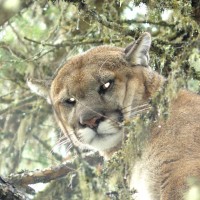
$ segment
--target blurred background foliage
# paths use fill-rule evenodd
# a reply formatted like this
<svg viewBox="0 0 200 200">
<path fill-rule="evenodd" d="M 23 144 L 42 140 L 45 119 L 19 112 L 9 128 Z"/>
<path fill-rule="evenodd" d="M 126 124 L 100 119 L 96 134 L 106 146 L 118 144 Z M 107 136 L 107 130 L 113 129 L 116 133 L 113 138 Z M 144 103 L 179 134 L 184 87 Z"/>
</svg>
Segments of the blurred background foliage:
<svg viewBox="0 0 200 200">
<path fill-rule="evenodd" d="M 152 34 L 153 40 L 151 51 L 151 66 L 167 78 L 174 71 L 178 71 L 177 75 L 172 77 L 181 79 L 181 86 L 188 88 L 196 92 L 200 92 L 200 31 L 199 27 L 200 21 L 200 4 L 198 0 L 168 0 L 164 1 L 156 0 L 88 0 L 82 1 L 78 0 L 54 1 L 12 0 L 0 0 L 0 142 L 0 174 L 5 176 L 25 170 L 33 170 L 58 165 L 68 158 L 67 145 L 62 144 L 62 134 L 56 124 L 50 107 L 45 101 L 31 93 L 26 84 L 26 79 L 31 76 L 40 79 L 45 79 L 51 77 L 59 66 L 72 56 L 97 45 L 106 44 L 124 47 L 142 32 L 147 31 Z M 91 168 L 82 161 L 78 164 L 78 178 L 72 173 L 67 175 L 64 179 L 60 179 L 52 183 L 34 199 L 130 199 L 130 194 L 126 188 L 125 167 L 118 157 L 127 155 L 120 153 L 115 157 L 104 167 L 103 173 L 100 164 Z M 44 186 L 32 185 L 37 190 L 41 190 Z M 121 170 L 121 182 L 116 178 Z M 109 168 L 111 164 L 112 173 Z M 34 198 L 34 195 L 28 197 Z M 111 173 L 112 177 L 107 174 Z"/>
</svg>

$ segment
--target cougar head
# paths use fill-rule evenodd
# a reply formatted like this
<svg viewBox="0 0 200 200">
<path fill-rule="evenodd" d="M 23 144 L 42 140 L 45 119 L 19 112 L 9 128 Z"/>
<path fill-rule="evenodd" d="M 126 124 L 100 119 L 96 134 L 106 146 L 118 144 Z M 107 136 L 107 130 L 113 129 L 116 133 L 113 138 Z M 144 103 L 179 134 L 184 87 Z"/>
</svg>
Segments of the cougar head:
<svg viewBox="0 0 200 200">
<path fill-rule="evenodd" d="M 113 47 L 104 45 L 91 49 L 80 55 L 75 56 L 69 59 L 64 66 L 60 67 L 50 84 L 44 81 L 28 80 L 29 87 L 38 94 L 45 97 L 53 106 L 58 123 L 62 130 L 71 140 L 76 146 L 95 149 L 101 152 L 108 153 L 120 148 L 122 142 L 125 134 L 123 125 L 123 121 L 133 116 L 137 111 L 139 106 L 145 104 L 150 96 L 158 89 L 162 82 L 162 78 L 156 79 L 155 76 L 160 76 L 148 66 L 149 58 L 149 50 L 151 43 L 151 37 L 149 33 L 144 33 L 134 42 L 124 48 Z"/>
</svg>

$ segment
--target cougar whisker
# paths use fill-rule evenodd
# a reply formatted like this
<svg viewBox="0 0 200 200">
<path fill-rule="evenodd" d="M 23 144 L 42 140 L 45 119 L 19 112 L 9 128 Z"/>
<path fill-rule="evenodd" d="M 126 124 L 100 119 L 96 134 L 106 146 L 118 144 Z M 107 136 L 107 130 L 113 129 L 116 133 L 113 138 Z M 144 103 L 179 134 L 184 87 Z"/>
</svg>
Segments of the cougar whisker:
<svg viewBox="0 0 200 200">
<path fill-rule="evenodd" d="M 55 148 L 59 148 L 61 146 L 65 144 L 70 143 L 70 141 L 68 140 L 64 140 L 66 141 L 63 141 L 53 146 L 52 150 L 51 151 L 51 152 L 55 152 L 54 151 Z"/>
<path fill-rule="evenodd" d="M 65 135 L 61 137 L 60 137 L 56 143 L 56 145 L 63 141 L 68 140 L 69 140 Z"/>
<path fill-rule="evenodd" d="M 143 107 L 145 108 L 139 110 L 133 109 L 130 110 L 122 113 L 122 114 L 126 114 L 134 111 L 134 114 L 137 113 L 147 110 L 148 110 L 152 107 L 150 106 L 146 107 L 147 108 Z"/>
<path fill-rule="evenodd" d="M 144 107 L 150 105 L 148 103 L 146 104 L 142 104 L 137 106 L 131 109 L 136 109 Z M 120 110 L 122 111 L 127 108 L 133 106 L 131 105 L 124 107 Z"/>
</svg>

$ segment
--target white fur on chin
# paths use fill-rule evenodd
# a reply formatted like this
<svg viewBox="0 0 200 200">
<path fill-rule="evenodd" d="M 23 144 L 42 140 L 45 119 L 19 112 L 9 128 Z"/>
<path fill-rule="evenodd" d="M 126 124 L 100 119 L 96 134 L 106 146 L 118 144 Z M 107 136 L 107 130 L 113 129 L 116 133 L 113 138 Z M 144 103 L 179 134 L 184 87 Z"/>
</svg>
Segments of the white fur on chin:
<svg viewBox="0 0 200 200">
<path fill-rule="evenodd" d="M 104 151 L 112 148 L 116 146 L 122 141 L 123 137 L 123 129 L 121 130 L 116 127 L 115 127 L 110 123 L 109 122 L 111 121 L 104 121 L 100 123 L 97 129 L 97 132 L 88 127 L 81 129 L 78 131 L 78 135 L 80 135 L 81 141 L 81 142 L 85 144 L 91 148 L 100 151 Z"/>
</svg>

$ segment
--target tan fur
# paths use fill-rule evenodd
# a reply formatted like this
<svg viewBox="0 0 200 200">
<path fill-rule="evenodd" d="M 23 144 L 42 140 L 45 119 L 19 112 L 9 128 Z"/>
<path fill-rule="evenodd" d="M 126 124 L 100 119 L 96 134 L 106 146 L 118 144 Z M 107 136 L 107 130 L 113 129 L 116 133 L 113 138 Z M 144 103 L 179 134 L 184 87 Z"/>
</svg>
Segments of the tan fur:
<svg viewBox="0 0 200 200">
<path fill-rule="evenodd" d="M 126 49 L 107 46 L 100 46 L 72 58 L 59 70 L 51 84 L 49 98 L 54 108 L 61 130 L 71 139 L 73 143 L 81 148 L 93 148 L 98 150 L 103 154 L 109 157 L 120 148 L 126 132 L 122 125 L 123 120 L 130 120 L 131 115 L 140 110 L 138 106 L 145 105 L 152 96 L 162 87 L 165 79 L 160 75 L 148 67 L 148 51 L 150 47 L 151 39 L 149 33 L 144 33 L 136 42 L 129 45 Z M 137 161 L 133 169 L 133 174 L 131 184 L 137 191 L 135 198 L 139 200 L 180 200 L 187 187 L 187 179 L 192 176 L 196 176 L 200 178 L 200 96 L 186 91 L 180 91 L 169 108 L 170 113 L 168 121 L 160 121 L 152 125 L 151 130 L 152 134 L 145 148 L 141 159 Z M 107 90 L 101 89 L 108 86 Z"/>
<path fill-rule="evenodd" d="M 200 96 L 186 91 L 180 91 L 176 99 L 171 103 L 169 120 L 165 121 L 161 121 L 152 126 L 152 135 L 143 154 L 142 159 L 137 162 L 133 170 L 132 187 L 134 187 L 142 194 L 147 193 L 143 197 L 148 200 L 148 199 L 177 200 L 183 199 L 188 187 L 188 179 L 193 177 L 200 178 Z"/>
</svg>

